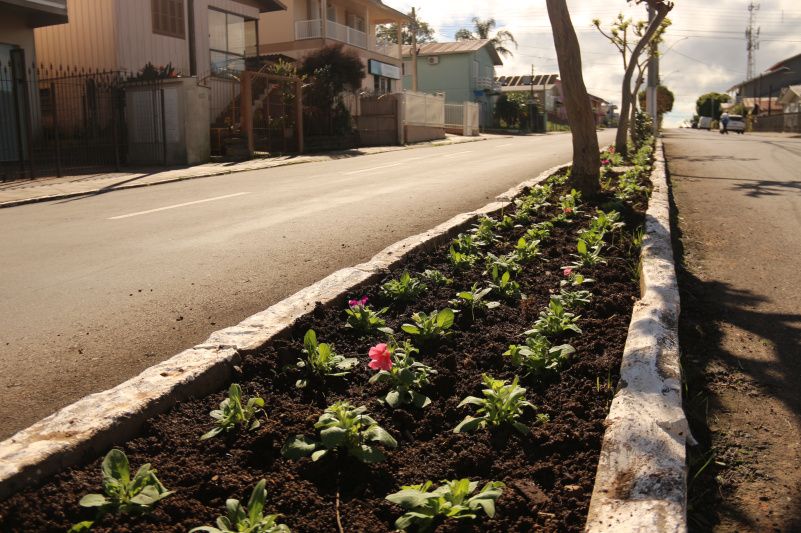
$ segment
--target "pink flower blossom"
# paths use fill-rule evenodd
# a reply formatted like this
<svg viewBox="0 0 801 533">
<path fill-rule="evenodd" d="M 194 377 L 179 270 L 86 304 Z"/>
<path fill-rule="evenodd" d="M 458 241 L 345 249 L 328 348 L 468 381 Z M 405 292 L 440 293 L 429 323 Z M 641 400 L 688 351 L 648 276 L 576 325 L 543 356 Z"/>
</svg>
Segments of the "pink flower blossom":
<svg viewBox="0 0 801 533">
<path fill-rule="evenodd" d="M 608 159 L 603 159 L 601 162 L 604 166 L 608 165 L 612 162 Z"/>
<path fill-rule="evenodd" d="M 573 213 L 573 209 L 569 207 L 565 208 L 564 209 L 564 213 L 568 214 L 572 214 Z"/>
<path fill-rule="evenodd" d="M 615 147 L 613 146 L 609 148 L 609 152 L 610 154 L 614 154 L 615 152 Z"/>
<path fill-rule="evenodd" d="M 367 304 L 368 300 L 368 296 L 365 296 L 360 299 L 356 300 L 357 299 L 353 299 L 349 300 L 349 307 L 353 308 L 356 307 L 363 307 Z"/>
<path fill-rule="evenodd" d="M 568 268 L 564 268 L 563 273 L 564 276 L 567 277 L 571 276 L 573 272 L 573 269 L 569 267 Z"/>
<path fill-rule="evenodd" d="M 369 351 L 369 356 L 371 360 L 368 365 L 370 369 L 390 371 L 392 367 L 391 354 L 386 343 L 382 343 L 372 347 Z"/>
</svg>

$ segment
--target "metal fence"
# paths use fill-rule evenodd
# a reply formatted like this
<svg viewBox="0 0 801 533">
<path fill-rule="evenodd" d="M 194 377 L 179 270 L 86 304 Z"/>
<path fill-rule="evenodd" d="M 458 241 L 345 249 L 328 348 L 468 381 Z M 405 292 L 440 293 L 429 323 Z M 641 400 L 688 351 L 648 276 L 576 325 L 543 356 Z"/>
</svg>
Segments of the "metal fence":
<svg viewBox="0 0 801 533">
<path fill-rule="evenodd" d="M 449 131 L 457 133 L 461 135 L 472 136 L 479 134 L 479 119 L 480 111 L 479 104 L 474 102 L 466 102 L 462 104 L 445 104 L 445 128 Z"/>
<path fill-rule="evenodd" d="M 152 142 L 144 148 L 152 153 L 150 159 L 157 163 L 164 152 L 163 130 L 164 102 L 160 80 L 135 80 L 120 72 L 89 72 L 77 69 L 33 67 L 12 63 L 0 65 L 0 179 L 4 180 L 119 170 L 128 160 L 128 130 L 126 116 L 137 115 L 139 129 L 153 129 Z M 138 90 L 153 93 L 149 101 L 155 102 L 149 110 L 127 109 L 125 90 L 135 84 Z"/>
<path fill-rule="evenodd" d="M 752 130 L 760 132 L 774 132 L 801 133 L 801 113 L 785 113 L 776 115 L 764 116 L 760 116 L 752 121 Z"/>
</svg>

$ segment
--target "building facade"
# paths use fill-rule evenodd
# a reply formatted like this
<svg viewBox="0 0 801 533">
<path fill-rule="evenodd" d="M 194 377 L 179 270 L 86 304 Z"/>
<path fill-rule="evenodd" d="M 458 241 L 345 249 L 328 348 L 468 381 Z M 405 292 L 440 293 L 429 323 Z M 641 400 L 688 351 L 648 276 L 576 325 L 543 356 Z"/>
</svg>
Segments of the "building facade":
<svg viewBox="0 0 801 533">
<path fill-rule="evenodd" d="M 262 37 L 259 47 L 260 53 L 264 55 L 281 54 L 300 60 L 311 52 L 333 44 L 341 44 L 362 58 L 367 74 L 363 82 L 363 91 L 386 93 L 400 90 L 401 70 L 401 46 L 396 42 L 384 41 L 377 36 L 378 25 L 396 24 L 399 43 L 401 27 L 409 21 L 408 16 L 385 5 L 379 0 L 287 0 L 286 11 L 263 13 L 259 23 L 261 28 L 270 30 L 261 32 Z"/>
<path fill-rule="evenodd" d="M 447 103 L 456 104 L 464 102 L 477 102 L 480 108 L 480 126 L 485 127 L 491 125 L 494 104 L 500 92 L 500 86 L 495 77 L 495 68 L 504 64 L 489 40 L 465 40 L 446 43 L 427 43 L 418 45 L 417 58 L 417 90 L 425 92 L 444 93 Z M 404 69 L 404 88 L 408 90 L 413 89 L 412 60 L 412 47 L 407 45 L 403 47 Z"/>
</svg>

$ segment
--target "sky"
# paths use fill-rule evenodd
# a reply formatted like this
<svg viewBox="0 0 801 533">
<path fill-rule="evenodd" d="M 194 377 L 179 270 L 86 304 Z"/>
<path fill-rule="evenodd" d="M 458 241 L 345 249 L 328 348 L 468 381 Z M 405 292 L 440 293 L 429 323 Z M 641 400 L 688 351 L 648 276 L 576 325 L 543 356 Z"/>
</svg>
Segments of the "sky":
<svg viewBox="0 0 801 533">
<path fill-rule="evenodd" d="M 674 24 L 667 31 L 662 47 L 661 82 L 675 93 L 674 111 L 665 117 L 666 126 L 676 126 L 693 116 L 697 97 L 711 91 L 723 92 L 746 77 L 747 61 L 745 30 L 748 24 L 748 0 L 675 0 L 675 7 L 669 16 Z M 511 30 L 520 45 L 513 57 L 505 59 L 498 75 L 529 74 L 533 63 L 536 73 L 557 73 L 558 69 L 549 22 L 544 0 L 384 0 L 385 4 L 405 12 L 416 6 L 420 18 L 436 28 L 438 41 L 452 40 L 455 32 L 462 27 L 472 27 L 472 17 L 495 18 L 499 29 Z M 588 91 L 619 105 L 623 72 L 622 58 L 615 48 L 591 25 L 594 18 L 601 19 L 603 27 L 608 28 L 619 12 L 635 20 L 647 19 L 647 7 L 623 0 L 569 0 L 568 4 L 581 46 L 585 81 Z M 796 0 L 761 0 L 756 23 L 761 29 L 760 49 L 756 53 L 756 71 L 761 72 L 783 59 L 801 53 L 801 4 Z"/>
</svg>

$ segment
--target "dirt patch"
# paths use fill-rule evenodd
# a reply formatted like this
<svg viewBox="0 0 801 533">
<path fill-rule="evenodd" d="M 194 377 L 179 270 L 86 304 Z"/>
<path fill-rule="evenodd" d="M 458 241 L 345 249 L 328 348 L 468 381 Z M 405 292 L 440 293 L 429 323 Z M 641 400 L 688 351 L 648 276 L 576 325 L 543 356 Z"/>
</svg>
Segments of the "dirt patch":
<svg viewBox="0 0 801 533">
<path fill-rule="evenodd" d="M 106 517 L 92 529 L 99 532 L 182 532 L 199 525 L 212 523 L 223 511 L 227 497 L 245 498 L 260 478 L 267 478 L 268 510 L 279 513 L 294 532 L 335 531 L 335 495 L 339 483 L 343 528 L 350 532 L 385 532 L 402 512 L 383 498 L 403 485 L 463 477 L 481 481 L 498 480 L 507 483 L 495 519 L 438 526 L 437 532 L 582 531 L 585 522 L 607 413 L 618 375 L 633 303 L 638 297 L 638 282 L 632 277 L 640 253 L 628 236 L 644 221 L 645 198 L 639 198 L 633 208 L 624 209 L 627 237 L 618 236 L 605 248 L 608 264 L 585 271 L 596 283 L 590 287 L 596 296 L 581 312 L 580 325 L 585 334 L 566 338 L 578 352 L 560 373 L 543 379 L 523 378 L 529 400 L 552 419 L 547 425 L 537 424 L 532 412 L 524 420 L 532 432 L 525 437 L 511 430 L 457 434 L 451 431 L 470 411 L 456 405 L 467 395 L 480 395 L 482 373 L 509 380 L 518 372 L 501 354 L 530 327 L 562 279 L 561 267 L 572 260 L 578 230 L 586 226 L 586 217 L 556 227 L 543 245 L 541 260 L 531 263 L 517 278 L 528 299 L 490 311 L 471 322 L 463 314 L 456 325 L 457 333 L 435 353 L 424 353 L 422 360 L 438 372 L 426 392 L 433 404 L 422 410 L 401 408 L 393 411 L 377 401 L 382 386 L 368 383 L 367 352 L 379 337 L 359 337 L 344 327 L 344 310 L 319 308 L 301 321 L 286 338 L 275 340 L 258 353 L 244 358 L 238 378 L 247 397 L 257 394 L 265 399 L 268 416 L 258 430 L 200 442 L 197 438 L 211 427 L 208 414 L 223 398 L 223 391 L 205 398 L 185 402 L 147 423 L 140 436 L 122 446 L 134 467 L 148 462 L 158 469 L 162 482 L 176 492 L 145 517 Z M 382 426 L 398 439 L 399 445 L 382 464 L 367 466 L 351 460 L 291 461 L 281 458 L 280 449 L 287 436 L 298 433 L 313 435 L 312 426 L 323 409 L 335 401 L 346 399 L 355 405 L 365 405 Z M 99 491 L 99 458 L 84 466 L 62 472 L 41 488 L 21 493 L 0 504 L 2 531 L 63 531 L 73 523 L 92 518 L 92 513 L 77 506 L 82 494 Z M 397 331 L 413 312 L 446 308 L 456 292 L 486 281 L 480 266 L 462 274 L 453 272 L 447 258 L 447 246 L 413 254 L 391 276 L 435 268 L 456 280 L 452 287 L 431 287 L 413 306 L 391 305 L 387 324 Z M 320 340 L 333 343 L 338 353 L 359 357 L 362 364 L 345 379 L 314 383 L 302 390 L 293 387 L 298 375 L 291 365 L 298 359 L 304 333 L 312 326 Z M 489 251 L 497 255 L 509 252 L 525 229 L 512 227 Z M 383 305 L 377 284 L 352 297 L 369 296 L 376 306 Z M 541 212 L 542 221 L 554 216 L 555 206 Z"/>
</svg>

